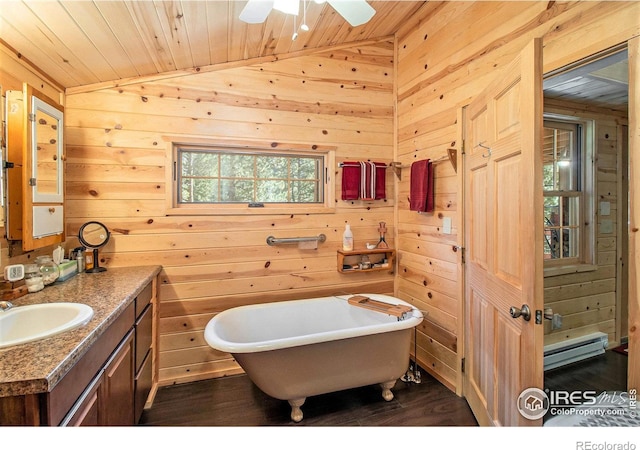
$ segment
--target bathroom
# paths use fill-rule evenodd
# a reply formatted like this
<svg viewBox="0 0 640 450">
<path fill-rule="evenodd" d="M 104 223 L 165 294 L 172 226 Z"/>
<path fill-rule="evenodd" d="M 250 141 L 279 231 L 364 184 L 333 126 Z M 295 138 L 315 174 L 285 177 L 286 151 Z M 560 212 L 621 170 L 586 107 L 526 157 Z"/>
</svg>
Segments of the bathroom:
<svg viewBox="0 0 640 450">
<path fill-rule="evenodd" d="M 287 57 L 275 58 L 254 53 L 262 42 L 230 32 L 225 57 L 185 65 L 169 32 L 162 52 L 147 42 L 140 42 L 141 55 L 125 66 L 125 51 L 107 53 L 107 44 L 82 64 L 72 64 L 67 73 L 30 42 L 28 48 L 20 48 L 21 36 L 37 36 L 38 16 L 68 13 L 63 2 L 3 9 L 1 93 L 28 82 L 52 98 L 62 98 L 65 108 L 65 230 L 69 247 L 76 247 L 74 237 L 85 222 L 98 219 L 113 233 L 100 255 L 100 264 L 108 268 L 158 264 L 158 385 L 163 386 L 240 374 L 242 370 L 230 356 L 210 348 L 202 333 L 212 316 L 227 309 L 255 303 L 363 292 L 394 294 L 428 313 L 417 331 L 417 360 L 427 373 L 457 395 L 463 395 L 463 317 L 461 211 L 461 172 L 446 160 L 434 166 L 435 212 L 419 214 L 409 209 L 409 167 L 414 160 L 446 158 L 448 148 L 456 149 L 461 162 L 461 110 L 530 39 L 542 36 L 545 46 L 545 72 L 637 36 L 638 5 L 633 2 L 530 2 L 395 2 L 407 5 L 380 6 L 385 25 L 377 17 L 370 26 L 383 27 L 383 35 L 368 29 L 367 39 L 349 46 L 346 29 L 336 41 L 318 32 L 313 40 L 291 42 L 289 34 L 272 51 Z M 174 143 L 322 153 L 327 156 L 327 180 L 323 203 L 308 210 L 298 205 L 275 211 L 269 207 L 186 212 L 174 204 L 172 175 Z M 337 255 L 346 223 L 351 224 L 356 248 L 379 241 L 379 222 L 387 224 L 386 242 L 396 251 L 395 270 L 341 274 L 337 269 Z M 385 171 L 385 198 L 376 200 L 341 200 L 342 162 L 370 160 L 401 167 Z M 174 21 L 179 3 L 166 2 L 157 16 L 152 2 L 140 2 L 133 5 L 133 17 L 156 17 L 149 26 L 161 31 Z M 50 33 L 68 61 L 81 62 L 66 20 L 48 23 Z M 314 248 L 266 245 L 266 239 L 321 235 L 328 239 Z M 18 251 L 5 241 L 2 246 L 2 265 L 27 263 L 34 255 Z M 244 2 L 215 2 L 219 10 L 202 12 L 212 17 L 238 16 Z M 92 73 L 90 66 L 110 58 L 123 66 L 107 79 Z M 105 8 L 101 12 L 107 19 L 125 11 Z M 253 57 L 242 64 L 227 62 L 241 59 L 245 53 Z M 85 13 L 85 22 L 99 16 Z M 595 24 L 602 33 L 589 32 Z M 85 31 L 92 24 L 81 22 Z"/>
</svg>

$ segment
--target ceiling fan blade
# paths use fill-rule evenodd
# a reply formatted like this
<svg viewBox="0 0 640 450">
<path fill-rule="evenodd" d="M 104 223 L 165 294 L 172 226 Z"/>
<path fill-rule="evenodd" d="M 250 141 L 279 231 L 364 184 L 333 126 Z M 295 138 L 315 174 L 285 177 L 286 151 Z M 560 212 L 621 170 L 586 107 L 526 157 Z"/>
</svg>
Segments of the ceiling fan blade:
<svg viewBox="0 0 640 450">
<path fill-rule="evenodd" d="M 330 5 L 350 24 L 353 26 L 361 25 L 368 22 L 376 12 L 374 8 L 369 5 L 366 0 L 327 0 Z"/>
<path fill-rule="evenodd" d="M 274 0 L 248 0 L 248 1 L 241 13 L 240 12 L 239 19 L 247 23 L 263 23 L 273 8 Z"/>
</svg>

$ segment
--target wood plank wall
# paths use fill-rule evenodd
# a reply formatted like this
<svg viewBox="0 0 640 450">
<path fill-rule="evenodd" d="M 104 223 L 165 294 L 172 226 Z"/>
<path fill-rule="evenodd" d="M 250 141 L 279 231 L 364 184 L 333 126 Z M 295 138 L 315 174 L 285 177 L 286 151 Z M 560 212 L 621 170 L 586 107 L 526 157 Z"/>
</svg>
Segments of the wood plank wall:
<svg viewBox="0 0 640 450">
<path fill-rule="evenodd" d="M 378 240 L 378 222 L 387 222 L 389 245 L 394 246 L 394 174 L 387 170 L 387 200 L 345 202 L 340 199 L 341 171 L 336 165 L 345 160 L 374 160 L 389 163 L 393 158 L 394 137 L 394 39 L 270 62 L 172 78 L 162 78 L 66 96 L 68 235 L 73 236 L 84 221 L 99 220 L 114 231 L 112 239 L 100 256 L 105 267 L 154 263 L 164 266 L 160 278 L 160 384 L 183 382 L 237 373 L 240 369 L 230 356 L 211 349 L 202 338 L 205 324 L 217 313 L 231 307 L 254 303 L 360 292 L 393 293 L 393 271 L 361 274 L 339 274 L 335 267 L 346 221 L 352 225 L 356 249 Z M 336 188 L 335 213 L 306 215 L 166 216 L 165 167 L 172 160 L 163 137 L 168 135 L 211 142 L 243 139 L 264 146 L 274 142 L 294 144 L 301 147 L 332 146 L 336 148 L 335 184 Z M 266 243 L 267 236 L 286 237 L 326 233 L 328 241 L 315 250 L 300 250 L 294 246 L 269 247 Z"/>
<path fill-rule="evenodd" d="M 617 309 L 622 300 L 617 278 L 622 276 L 618 272 L 618 263 L 621 258 L 619 244 L 620 209 L 628 206 L 618 198 L 623 169 L 619 165 L 623 159 L 618 154 L 621 147 L 622 136 L 618 136 L 622 125 L 628 124 L 626 112 L 602 109 L 587 105 L 564 102 L 557 100 L 545 100 L 545 112 L 571 116 L 594 121 L 596 135 L 594 152 L 595 170 L 595 197 L 596 219 L 594 259 L 595 270 L 554 276 L 546 276 L 544 281 L 545 291 L 545 308 L 552 308 L 553 312 L 563 315 L 563 323 L 560 329 L 552 330 L 550 321 L 545 321 L 545 345 L 599 331 L 607 333 L 610 347 L 618 345 L 620 338 L 627 335 L 618 336 L 619 328 L 626 329 L 627 323 L 616 326 Z M 611 207 L 609 216 L 602 216 L 598 208 L 600 202 L 609 202 Z M 602 221 L 611 221 L 611 232 L 602 228 Z"/>
<path fill-rule="evenodd" d="M 423 158 L 435 159 L 445 155 L 449 146 L 462 150 L 461 111 L 515 55 L 527 43 L 535 37 L 542 37 L 544 44 L 544 71 L 550 71 L 622 42 L 640 33 L 640 4 L 636 2 L 505 2 L 428 2 L 396 35 L 398 43 L 397 142 L 397 159 L 406 165 Z M 404 175 L 398 186 L 397 223 L 399 269 L 396 282 L 397 295 L 418 305 L 428 312 L 428 318 L 420 328 L 418 335 L 418 362 L 453 391 L 461 392 L 461 362 L 463 354 L 461 335 L 463 307 L 460 285 L 463 280 L 460 253 L 454 252 L 453 246 L 463 241 L 457 233 L 461 218 L 460 192 L 462 179 L 446 164 L 439 164 L 435 172 L 436 211 L 429 215 L 408 212 L 407 195 L 410 177 Z M 451 235 L 442 234 L 443 217 L 452 217 L 454 230 Z"/>
</svg>

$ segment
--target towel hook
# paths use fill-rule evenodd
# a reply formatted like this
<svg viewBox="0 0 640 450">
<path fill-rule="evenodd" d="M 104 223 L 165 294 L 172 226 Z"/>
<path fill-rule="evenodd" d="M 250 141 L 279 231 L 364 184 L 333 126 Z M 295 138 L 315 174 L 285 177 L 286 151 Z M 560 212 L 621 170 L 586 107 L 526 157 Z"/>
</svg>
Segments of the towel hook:
<svg viewBox="0 0 640 450">
<path fill-rule="evenodd" d="M 484 158 L 488 158 L 490 157 L 492 153 L 492 149 L 489 147 L 485 145 L 483 145 L 484 140 L 483 142 L 479 142 L 475 148 L 480 147 L 485 149 L 489 151 L 488 152 L 486 155 L 483 151 L 483 153 L 481 156 Z"/>
</svg>

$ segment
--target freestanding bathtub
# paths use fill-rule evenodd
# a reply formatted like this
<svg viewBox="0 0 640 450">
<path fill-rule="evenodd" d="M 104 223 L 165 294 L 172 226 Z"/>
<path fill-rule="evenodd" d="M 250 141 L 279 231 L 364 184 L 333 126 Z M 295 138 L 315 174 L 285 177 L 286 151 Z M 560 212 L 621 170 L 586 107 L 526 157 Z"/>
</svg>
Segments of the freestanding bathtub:
<svg viewBox="0 0 640 450">
<path fill-rule="evenodd" d="M 408 368 L 412 328 L 421 323 L 423 317 L 420 311 L 413 308 L 401 318 L 351 305 L 347 301 L 351 295 L 260 304 L 232 308 L 216 315 L 206 326 L 204 336 L 211 347 L 231 354 L 254 383 L 269 396 L 288 401 L 292 408 L 291 417 L 296 423 L 303 419 L 301 407 L 307 397 L 332 392 L 379 383 L 382 387 L 382 397 L 389 402 L 393 397 L 391 389 Z M 397 298 L 379 294 L 363 294 L 371 299 L 393 304 L 411 305 Z"/>
</svg>

